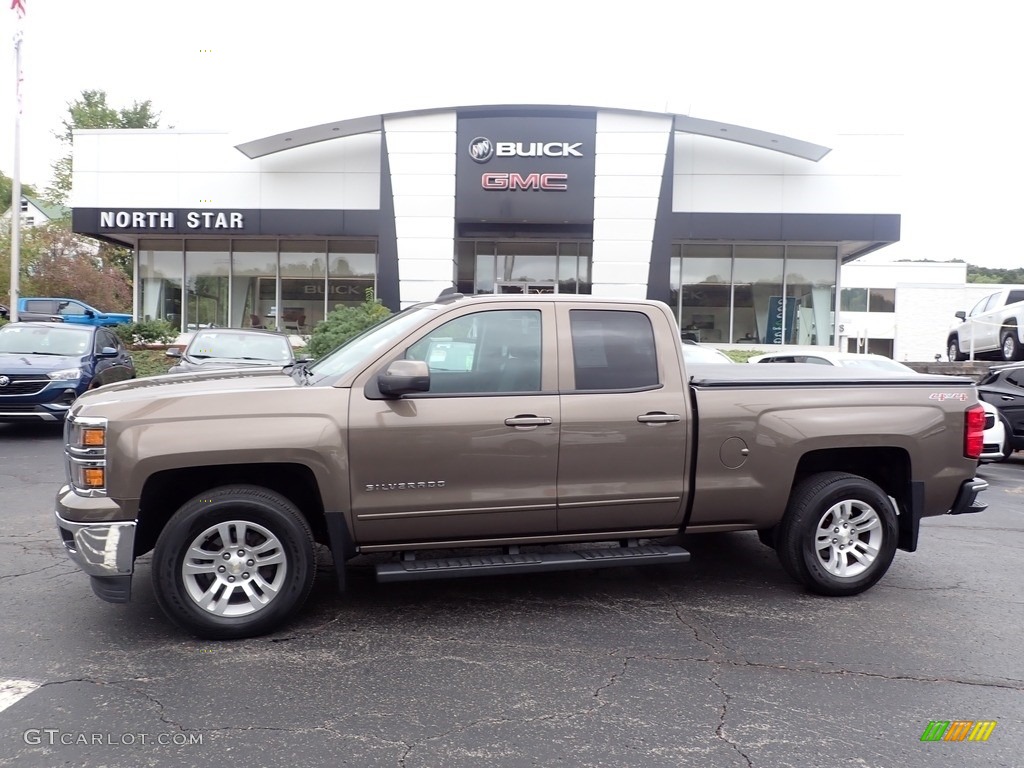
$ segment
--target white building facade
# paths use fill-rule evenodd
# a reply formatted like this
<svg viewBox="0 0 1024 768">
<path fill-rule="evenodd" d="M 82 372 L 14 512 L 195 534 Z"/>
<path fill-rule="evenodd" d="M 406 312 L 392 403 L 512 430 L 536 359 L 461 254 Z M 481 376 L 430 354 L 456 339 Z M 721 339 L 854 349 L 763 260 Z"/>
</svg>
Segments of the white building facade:
<svg viewBox="0 0 1024 768">
<path fill-rule="evenodd" d="M 85 130 L 74 133 L 73 230 L 132 247 L 136 253 L 136 316 L 167 319 L 184 330 L 205 325 L 243 327 L 257 324 L 307 332 L 332 309 L 374 296 L 394 310 L 434 297 L 453 283 L 464 293 L 570 292 L 661 299 L 672 306 L 684 332 L 701 341 L 724 345 L 839 344 L 847 337 L 835 307 L 841 265 L 900 239 L 900 135 L 835 135 L 829 147 L 760 130 L 671 114 L 572 106 L 505 105 L 459 107 L 356 118 L 235 144 L 226 133 L 196 133 L 167 130 Z"/>
</svg>

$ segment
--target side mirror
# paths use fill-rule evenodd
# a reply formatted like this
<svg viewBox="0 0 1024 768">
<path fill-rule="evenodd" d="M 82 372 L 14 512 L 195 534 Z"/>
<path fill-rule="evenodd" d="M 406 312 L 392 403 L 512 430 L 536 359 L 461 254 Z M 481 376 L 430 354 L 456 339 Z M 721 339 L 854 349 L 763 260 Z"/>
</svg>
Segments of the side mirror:
<svg viewBox="0 0 1024 768">
<path fill-rule="evenodd" d="M 956 312 L 954 316 L 961 320 L 963 320 L 962 321 L 966 319 L 966 312 L 962 310 Z"/>
<path fill-rule="evenodd" d="M 94 318 L 96 315 L 94 311 L 90 309 L 86 309 L 84 312 L 85 316 L 90 318 Z"/>
<path fill-rule="evenodd" d="M 119 354 L 116 348 L 107 346 L 102 348 L 99 353 L 99 357 L 115 357 Z"/>
<path fill-rule="evenodd" d="M 430 391 L 430 372 L 426 361 L 412 360 L 398 360 L 390 364 L 384 373 L 378 374 L 377 381 L 379 390 L 385 397 L 399 397 L 405 394 Z"/>
<path fill-rule="evenodd" d="M 181 358 L 182 356 L 182 350 L 178 347 L 171 347 L 166 350 L 166 357 Z"/>
</svg>

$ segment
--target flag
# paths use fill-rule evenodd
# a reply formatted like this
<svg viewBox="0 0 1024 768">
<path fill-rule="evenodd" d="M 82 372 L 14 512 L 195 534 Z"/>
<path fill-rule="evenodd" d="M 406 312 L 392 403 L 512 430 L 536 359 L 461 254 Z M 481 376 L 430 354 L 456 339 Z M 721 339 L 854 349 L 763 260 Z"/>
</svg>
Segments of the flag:
<svg viewBox="0 0 1024 768">
<path fill-rule="evenodd" d="M 15 11 L 19 18 L 24 18 L 26 11 L 25 4 L 25 0 L 11 0 L 11 9 Z"/>
</svg>

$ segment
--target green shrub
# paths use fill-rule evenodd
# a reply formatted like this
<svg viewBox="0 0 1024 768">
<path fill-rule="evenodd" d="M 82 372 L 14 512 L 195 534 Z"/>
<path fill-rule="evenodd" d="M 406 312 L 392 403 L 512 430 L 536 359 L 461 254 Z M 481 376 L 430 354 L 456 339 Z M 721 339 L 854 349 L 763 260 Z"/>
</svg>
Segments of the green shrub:
<svg viewBox="0 0 1024 768">
<path fill-rule="evenodd" d="M 763 350 L 749 349 L 723 349 L 722 351 L 736 362 L 741 363 L 745 363 L 749 358 L 763 353 Z"/>
<path fill-rule="evenodd" d="M 152 344 L 166 344 L 176 339 L 179 331 L 167 321 L 162 319 L 156 319 L 128 324 L 120 324 L 114 327 L 115 332 L 126 346 L 136 346 Z"/>
<path fill-rule="evenodd" d="M 348 340 L 386 319 L 391 315 L 391 311 L 368 295 L 367 299 L 363 304 L 335 309 L 328 314 L 314 329 L 305 350 L 308 357 L 318 359 Z"/>
<path fill-rule="evenodd" d="M 0 317 L 0 327 L 1 327 L 9 322 L 9 320 L 8 319 L 4 317 Z"/>
</svg>

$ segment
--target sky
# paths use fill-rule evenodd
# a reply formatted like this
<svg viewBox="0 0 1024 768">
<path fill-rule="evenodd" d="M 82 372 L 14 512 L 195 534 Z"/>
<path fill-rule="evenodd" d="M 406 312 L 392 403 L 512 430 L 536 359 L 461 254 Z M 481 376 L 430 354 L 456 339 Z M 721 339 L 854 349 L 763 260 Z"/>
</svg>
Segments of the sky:
<svg viewBox="0 0 1024 768">
<path fill-rule="evenodd" d="M 845 3 L 797 0 L 629 0 L 519 0 L 515 3 L 445 0 L 22 0 L 28 12 L 19 25 L 8 0 L 0 2 L 0 154 L 0 171 L 13 175 L 16 120 L 14 34 L 22 30 L 21 180 L 43 190 L 51 180 L 51 166 L 64 153 L 54 134 L 83 89 L 104 89 L 115 108 L 150 99 L 164 128 L 226 130 L 239 143 L 290 129 L 359 116 L 412 109 L 479 104 L 569 104 L 673 112 L 770 131 L 829 146 L 838 134 L 900 134 L 906 147 L 901 242 L 877 252 L 871 260 L 961 260 L 984 267 L 1024 267 L 1018 227 L 1024 152 L 1018 135 L 1022 121 L 1020 11 L 1012 0 L 920 3 L 874 0 Z"/>
</svg>

